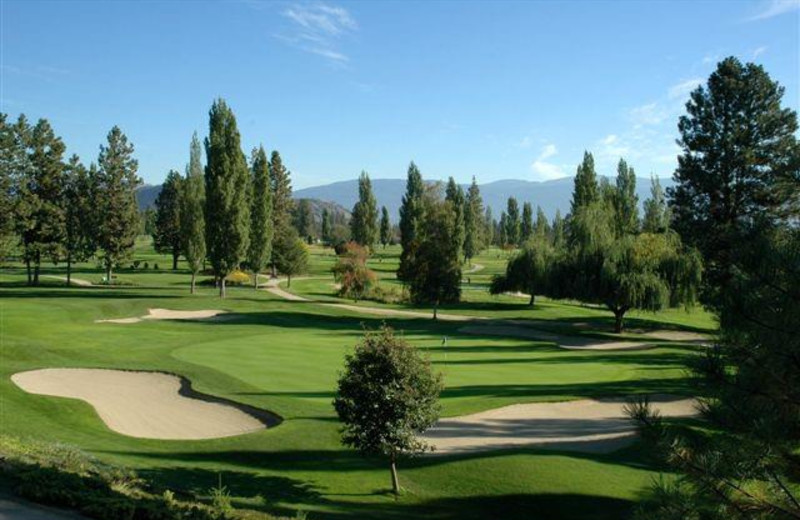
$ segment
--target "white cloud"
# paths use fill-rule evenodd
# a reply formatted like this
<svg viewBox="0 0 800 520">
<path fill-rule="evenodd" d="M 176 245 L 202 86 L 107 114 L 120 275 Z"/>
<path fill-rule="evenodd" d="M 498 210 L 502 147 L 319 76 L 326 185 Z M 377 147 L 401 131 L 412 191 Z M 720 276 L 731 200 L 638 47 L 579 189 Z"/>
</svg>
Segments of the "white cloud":
<svg viewBox="0 0 800 520">
<path fill-rule="evenodd" d="M 338 43 L 341 38 L 358 30 L 358 24 L 349 12 L 342 7 L 319 3 L 314 4 L 298 4 L 283 10 L 282 15 L 291 21 L 293 30 L 292 35 L 274 35 L 279 39 L 306 52 L 324 57 L 332 63 L 341 65 L 349 61 L 349 57 L 338 48 Z"/>
<path fill-rule="evenodd" d="M 755 21 L 767 19 L 787 13 L 800 10 L 800 0 L 771 0 L 763 4 L 764 6 L 760 12 L 747 19 L 747 21 Z"/>
<path fill-rule="evenodd" d="M 664 121 L 667 117 L 667 111 L 657 102 L 650 103 L 635 107 L 629 111 L 629 117 L 636 126 L 651 125 L 657 125 Z"/>
<path fill-rule="evenodd" d="M 754 59 L 763 54 L 767 51 L 768 47 L 766 46 L 761 46 L 753 50 L 752 55 L 752 59 Z"/>
<path fill-rule="evenodd" d="M 547 161 L 545 160 L 559 153 L 555 144 L 547 144 L 542 149 L 539 155 L 531 165 L 531 169 L 536 175 L 538 180 L 550 180 L 565 177 L 566 175 L 561 166 Z"/>
<path fill-rule="evenodd" d="M 671 99 L 684 98 L 698 86 L 703 83 L 703 78 L 691 78 L 670 87 L 668 91 L 668 97 Z"/>
<path fill-rule="evenodd" d="M 610 134 L 602 140 L 602 144 L 607 145 L 611 145 L 618 141 L 618 136 L 614 134 Z"/>
</svg>

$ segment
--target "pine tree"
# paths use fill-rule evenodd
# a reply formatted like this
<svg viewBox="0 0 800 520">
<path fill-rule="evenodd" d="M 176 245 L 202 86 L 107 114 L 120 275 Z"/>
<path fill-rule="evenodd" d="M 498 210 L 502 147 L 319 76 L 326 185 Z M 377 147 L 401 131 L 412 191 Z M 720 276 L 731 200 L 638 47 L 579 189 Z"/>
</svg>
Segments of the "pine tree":
<svg viewBox="0 0 800 520">
<path fill-rule="evenodd" d="M 98 162 L 97 182 L 98 236 L 98 247 L 102 252 L 106 275 L 106 283 L 112 284 L 112 268 L 129 255 L 133 248 L 139 227 L 139 214 L 135 195 L 135 191 L 141 182 L 137 175 L 138 163 L 133 157 L 134 147 L 118 127 L 114 126 L 108 134 L 106 145 L 101 146 Z"/>
<path fill-rule="evenodd" d="M 636 195 L 636 176 L 633 168 L 629 166 L 623 159 L 620 159 L 618 166 L 618 174 L 616 180 L 616 190 L 614 194 L 613 201 L 615 216 L 615 225 L 617 237 L 621 237 L 628 234 L 636 234 L 639 230 L 638 201 L 638 195 Z"/>
<path fill-rule="evenodd" d="M 190 148 L 190 159 L 186 169 L 186 176 L 181 194 L 180 220 L 181 224 L 182 251 L 191 273 L 191 279 L 190 292 L 194 295 L 196 277 L 202 268 L 206 258 L 205 217 L 205 185 L 201 146 L 201 144 L 195 132 L 192 137 Z"/>
<path fill-rule="evenodd" d="M 564 246 L 566 242 L 566 227 L 565 222 L 561 215 L 560 210 L 557 210 L 553 222 L 552 230 L 553 238 L 553 244 L 556 250 L 561 250 Z"/>
<path fill-rule="evenodd" d="M 15 177 L 20 155 L 20 151 L 16 137 L 13 124 L 9 123 L 6 114 L 0 113 L 0 263 L 4 260 L 12 248 L 15 236 Z"/>
<path fill-rule="evenodd" d="M 412 160 L 409 166 L 407 176 L 406 192 L 403 197 L 400 209 L 400 235 L 402 251 L 400 257 L 400 263 L 397 273 L 398 279 L 405 282 L 410 280 L 413 275 L 412 266 L 419 247 L 420 236 L 419 235 L 424 213 L 423 198 L 425 187 L 420 172 Z"/>
<path fill-rule="evenodd" d="M 292 191 L 290 173 L 284 166 L 280 155 L 278 151 L 273 151 L 271 155 L 269 171 L 271 177 L 273 197 L 273 209 L 272 213 L 273 223 L 273 229 L 277 230 L 290 225 L 292 220 L 291 216 L 294 204 L 292 197 Z"/>
<path fill-rule="evenodd" d="M 298 232 L 299 236 L 310 244 L 313 239 L 315 225 L 313 211 L 310 199 L 301 199 L 295 204 L 294 213 L 294 225 Z"/>
<path fill-rule="evenodd" d="M 520 243 L 523 243 L 529 240 L 533 234 L 533 217 L 532 206 L 530 202 L 525 202 L 523 205 L 522 219 L 520 231 Z"/>
<path fill-rule="evenodd" d="M 659 233 L 664 232 L 670 227 L 670 210 L 665 198 L 665 196 L 658 177 L 651 176 L 651 197 L 644 202 L 644 217 L 642 225 L 643 232 L 650 233 Z"/>
<path fill-rule="evenodd" d="M 95 183 L 96 169 L 87 170 L 80 161 L 77 155 L 73 155 L 66 166 L 65 171 L 65 185 L 63 203 L 65 218 L 64 257 L 67 267 L 67 286 L 71 283 L 72 263 L 86 261 L 94 254 L 96 247 L 94 234 L 96 226 L 95 213 L 96 188 Z"/>
<path fill-rule="evenodd" d="M 249 266 L 253 273 L 254 283 L 254 288 L 258 289 L 258 275 L 269 263 L 272 253 L 273 229 L 272 211 L 273 207 L 271 182 L 268 157 L 262 145 L 253 150 L 251 157 L 251 178 L 252 194 L 250 212 L 250 236 L 247 260 Z"/>
<path fill-rule="evenodd" d="M 508 197 L 505 227 L 506 242 L 514 247 L 519 244 L 520 236 L 520 214 L 517 200 L 513 197 Z"/>
<path fill-rule="evenodd" d="M 250 213 L 249 208 L 249 173 L 245 157 L 240 147 L 240 136 L 234 114 L 223 99 L 218 99 L 212 106 L 209 113 L 209 134 L 205 142 L 207 164 L 205 170 L 205 191 L 206 197 L 205 220 L 207 253 L 219 285 L 220 297 L 225 298 L 225 277 L 231 272 L 239 267 L 247 252 L 249 244 Z"/>
<path fill-rule="evenodd" d="M 508 219 L 507 215 L 505 211 L 503 211 L 500 218 L 495 235 L 497 239 L 497 243 L 501 248 L 509 245 L 508 232 Z"/>
<path fill-rule="evenodd" d="M 182 178 L 176 170 L 170 170 L 155 201 L 156 213 L 154 240 L 154 247 L 157 253 L 170 254 L 172 258 L 172 269 L 177 270 L 182 244 L 180 221 L 180 202 L 182 186 Z"/>
<path fill-rule="evenodd" d="M 733 275 L 733 266 L 743 227 L 754 221 L 776 222 L 798 208 L 799 195 L 795 185 L 800 168 L 800 146 L 796 137 L 798 128 L 797 113 L 788 107 L 782 108 L 781 103 L 785 89 L 772 79 L 763 67 L 752 63 L 743 64 L 733 56 L 719 63 L 706 84 L 698 87 L 691 95 L 686 105 L 687 114 L 679 119 L 679 146 L 683 149 L 674 178 L 676 185 L 667 190 L 673 215 L 673 225 L 687 243 L 698 248 L 706 260 L 708 290 L 716 294 L 717 288 L 724 288 Z M 712 304 L 718 295 L 706 293 L 706 301 Z"/>
<path fill-rule="evenodd" d="M 482 198 L 475 177 L 473 176 L 471 185 L 467 192 L 465 201 L 464 220 L 465 233 L 464 248 L 464 258 L 467 263 L 485 247 L 485 231 L 484 210 Z M 491 224 L 491 214 L 489 214 L 489 221 Z"/>
<path fill-rule="evenodd" d="M 571 214 L 574 215 L 583 207 L 587 206 L 596 201 L 600 198 L 597 181 L 594 159 L 591 153 L 585 151 L 582 163 L 578 166 L 574 181 L 574 187 L 571 205 Z"/>
<path fill-rule="evenodd" d="M 484 213 L 483 220 L 482 225 L 483 223 L 483 242 L 486 246 L 495 244 L 496 240 L 495 232 L 497 225 L 492 213 L 491 207 L 487 206 Z"/>
<path fill-rule="evenodd" d="M 366 171 L 362 171 L 358 181 L 359 200 L 354 206 L 350 223 L 352 240 L 361 245 L 371 249 L 373 248 L 378 239 L 378 213 L 376 200 L 372 191 L 371 182 Z"/>
<path fill-rule="evenodd" d="M 327 208 L 323 208 L 321 218 L 321 230 L 322 240 L 325 245 L 330 245 L 331 241 L 332 230 L 330 214 Z"/>
<path fill-rule="evenodd" d="M 382 206 L 381 210 L 380 231 L 380 241 L 384 248 L 391 242 L 391 225 L 388 211 L 386 206 Z"/>
<path fill-rule="evenodd" d="M 534 229 L 534 235 L 541 239 L 549 239 L 551 234 L 550 225 L 546 216 L 544 212 L 540 206 L 537 206 L 537 217 Z M 558 217 L 560 220 L 560 213 L 557 212 Z"/>
<path fill-rule="evenodd" d="M 445 200 L 451 204 L 455 215 L 455 239 L 459 253 L 459 259 L 463 253 L 463 247 L 465 239 L 465 207 L 464 209 L 465 196 L 462 188 L 455 181 L 452 176 L 450 177 L 445 191 Z"/>
</svg>

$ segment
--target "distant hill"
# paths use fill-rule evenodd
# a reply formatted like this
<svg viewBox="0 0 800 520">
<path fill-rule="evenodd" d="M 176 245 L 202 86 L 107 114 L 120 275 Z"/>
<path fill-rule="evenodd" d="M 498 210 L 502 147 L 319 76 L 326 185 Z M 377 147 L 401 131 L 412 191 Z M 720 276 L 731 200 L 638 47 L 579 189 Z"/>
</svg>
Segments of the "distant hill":
<svg viewBox="0 0 800 520">
<path fill-rule="evenodd" d="M 553 218 L 558 209 L 564 216 L 569 210 L 573 187 L 573 177 L 568 177 L 549 181 L 502 180 L 479 185 L 484 205 L 491 207 L 495 217 L 499 218 L 500 214 L 506 207 L 508 198 L 512 196 L 516 197 L 521 206 L 523 202 L 531 202 L 535 208 L 540 205 L 549 218 Z M 356 179 L 332 183 L 327 185 L 302 189 L 294 192 L 294 198 L 310 198 L 331 201 L 346 208 L 352 208 L 357 200 L 358 188 Z M 389 211 L 392 221 L 397 222 L 399 218 L 399 209 L 405 189 L 405 179 L 372 179 L 372 187 L 379 206 L 385 205 Z M 636 191 L 639 197 L 640 204 L 650 196 L 650 178 L 637 178 Z M 672 179 L 660 179 L 663 188 L 673 185 Z M 463 185 L 465 189 L 469 186 Z"/>
<path fill-rule="evenodd" d="M 142 186 L 136 190 L 136 196 L 139 210 L 142 211 L 148 208 L 154 208 L 156 199 L 161 190 L 162 185 L 146 185 Z"/>
</svg>

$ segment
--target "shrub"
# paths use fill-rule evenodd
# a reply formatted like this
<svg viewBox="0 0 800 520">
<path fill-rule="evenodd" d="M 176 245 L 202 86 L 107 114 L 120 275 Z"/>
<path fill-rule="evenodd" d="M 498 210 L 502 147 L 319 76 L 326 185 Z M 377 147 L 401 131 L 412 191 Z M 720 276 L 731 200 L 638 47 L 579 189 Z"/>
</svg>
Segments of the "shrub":
<svg viewBox="0 0 800 520">
<path fill-rule="evenodd" d="M 390 286 L 374 285 L 366 299 L 380 303 L 393 304 L 405 302 L 407 299 L 404 295 L 402 290 L 396 287 Z"/>
<path fill-rule="evenodd" d="M 366 267 L 366 261 L 368 257 L 368 250 L 354 242 L 347 243 L 345 254 L 340 255 L 337 263 L 332 270 L 336 280 L 340 285 L 338 293 L 341 297 L 351 298 L 357 301 L 368 296 L 371 290 L 377 283 L 377 277 L 374 272 Z"/>
<path fill-rule="evenodd" d="M 227 275 L 225 279 L 227 284 L 234 285 L 243 285 L 250 284 L 251 280 L 250 276 L 246 273 L 240 270 L 236 270 Z"/>
</svg>

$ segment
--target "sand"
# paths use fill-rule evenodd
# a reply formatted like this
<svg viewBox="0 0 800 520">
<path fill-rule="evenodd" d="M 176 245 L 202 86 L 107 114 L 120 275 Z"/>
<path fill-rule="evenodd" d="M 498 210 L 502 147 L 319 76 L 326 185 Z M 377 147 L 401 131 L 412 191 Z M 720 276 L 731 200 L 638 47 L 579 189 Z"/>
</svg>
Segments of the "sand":
<svg viewBox="0 0 800 520">
<path fill-rule="evenodd" d="M 227 312 L 223 310 L 195 310 L 191 311 L 154 308 L 155 309 L 148 309 L 148 314 L 140 317 L 134 317 L 111 319 L 95 320 L 95 323 L 107 323 L 126 324 L 137 323 L 146 320 L 205 320 L 218 318 Z"/>
<path fill-rule="evenodd" d="M 435 453 L 442 454 L 462 453 L 525 446 L 599 453 L 614 451 L 632 442 L 636 436 L 635 426 L 624 412 L 626 400 L 622 398 L 588 399 L 564 402 L 517 404 L 465 416 L 442 419 L 421 437 L 435 447 Z M 663 395 L 651 397 L 651 405 L 665 417 L 691 417 L 697 415 L 696 401 Z"/>
<path fill-rule="evenodd" d="M 256 431 L 266 428 L 265 421 L 228 403 L 206 400 L 189 396 L 188 384 L 177 376 L 163 373 L 97 369 L 52 368 L 16 373 L 11 378 L 15 384 L 29 393 L 78 399 L 85 401 L 93 406 L 104 423 L 115 432 L 132 437 L 171 440 L 188 440 L 209 439 L 233 436 Z"/>
<path fill-rule="evenodd" d="M 91 287 L 94 285 L 90 281 L 73 277 L 70 277 L 70 284 L 72 285 L 84 287 Z M 43 275 L 43 277 L 60 280 L 66 282 L 68 277 L 57 276 L 53 275 Z"/>
</svg>

